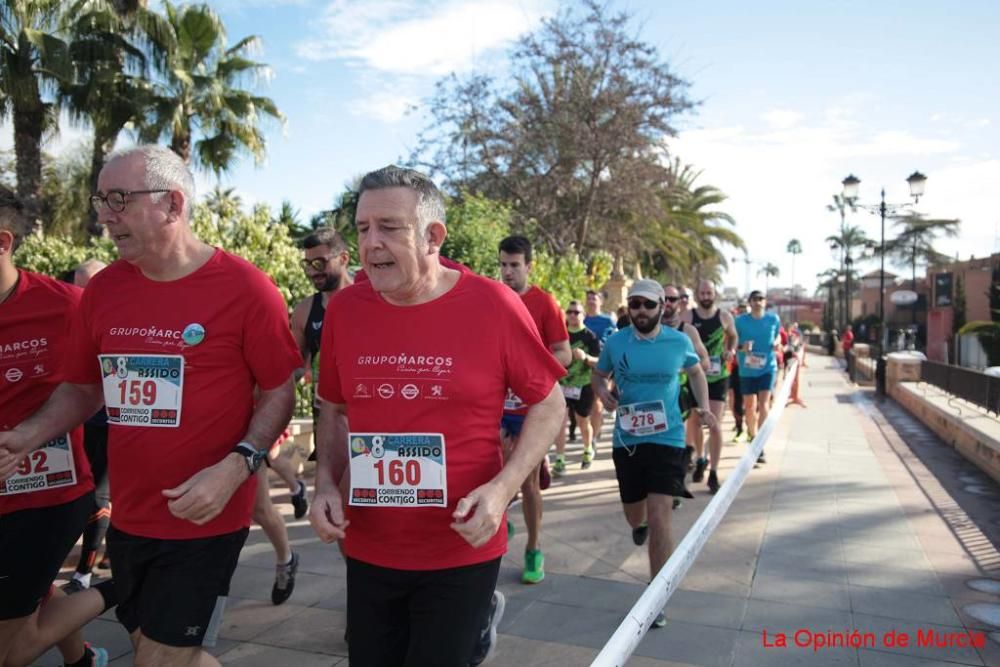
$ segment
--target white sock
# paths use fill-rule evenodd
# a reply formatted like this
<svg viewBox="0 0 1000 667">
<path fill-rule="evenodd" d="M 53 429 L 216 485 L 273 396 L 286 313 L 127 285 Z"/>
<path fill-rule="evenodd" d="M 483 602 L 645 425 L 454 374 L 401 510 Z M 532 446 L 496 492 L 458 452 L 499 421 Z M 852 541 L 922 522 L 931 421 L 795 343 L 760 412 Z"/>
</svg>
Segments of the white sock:
<svg viewBox="0 0 1000 667">
<path fill-rule="evenodd" d="M 74 573 L 73 579 L 79 581 L 84 588 L 89 588 L 91 580 L 91 573 L 83 574 L 78 573 Z"/>
</svg>

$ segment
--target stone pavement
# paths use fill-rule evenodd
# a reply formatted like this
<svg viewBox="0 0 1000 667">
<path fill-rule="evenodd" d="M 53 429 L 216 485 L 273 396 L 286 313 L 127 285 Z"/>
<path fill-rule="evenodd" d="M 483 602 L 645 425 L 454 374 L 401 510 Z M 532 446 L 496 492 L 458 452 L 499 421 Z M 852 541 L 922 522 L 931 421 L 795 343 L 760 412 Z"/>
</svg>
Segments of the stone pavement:
<svg viewBox="0 0 1000 667">
<path fill-rule="evenodd" d="M 752 472 L 729 512 L 667 606 L 668 626 L 648 633 L 628 665 L 852 665 L 863 666 L 1000 665 L 1000 486 L 964 461 L 890 401 L 881 410 L 868 393 L 849 385 L 836 360 L 812 355 L 800 391 L 809 408 L 788 407 L 767 448 L 768 464 Z M 648 577 L 646 553 L 633 545 L 621 512 L 607 443 L 609 422 L 593 468 L 579 470 L 580 445 L 570 445 L 570 472 L 546 492 L 542 547 L 546 555 L 546 580 L 532 587 L 518 582 L 525 536 L 519 510 L 513 512 L 518 531 L 503 562 L 499 587 L 508 596 L 495 665 L 588 665 L 642 591 Z M 302 563 L 294 596 L 279 608 L 269 604 L 274 554 L 259 529 L 254 529 L 239 564 L 217 654 L 226 665 L 346 665 L 344 565 L 337 549 L 319 543 L 306 523 L 289 520 L 289 532 Z M 132 664 L 126 635 L 110 614 L 86 626 L 87 639 L 110 650 L 114 665 Z M 861 648 L 795 647 L 795 638 L 855 631 L 873 645 Z M 691 486 L 697 497 L 675 513 L 675 537 L 678 542 L 711 498 L 703 484 Z M 953 639 L 968 629 L 984 640 L 984 646 L 918 646 L 918 634 Z M 745 445 L 726 445 L 723 450 L 722 480 L 744 451 Z M 37 664 L 60 664 L 51 655 Z M 784 632 L 788 647 L 777 646 Z"/>
</svg>

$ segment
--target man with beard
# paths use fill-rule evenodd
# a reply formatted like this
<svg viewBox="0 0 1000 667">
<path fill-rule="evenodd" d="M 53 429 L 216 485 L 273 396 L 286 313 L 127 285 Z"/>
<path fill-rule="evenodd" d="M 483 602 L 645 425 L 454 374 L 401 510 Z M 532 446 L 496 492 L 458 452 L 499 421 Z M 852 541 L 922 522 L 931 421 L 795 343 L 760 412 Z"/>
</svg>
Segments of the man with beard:
<svg viewBox="0 0 1000 667">
<path fill-rule="evenodd" d="M 336 231 L 330 228 L 320 228 L 304 238 L 302 244 L 304 256 L 300 264 L 317 290 L 315 294 L 300 301 L 293 310 L 291 318 L 291 330 L 301 352 L 307 368 L 307 381 L 311 380 L 314 392 L 319 382 L 319 353 L 322 327 L 328 300 L 335 292 L 353 283 L 348 268 L 350 257 L 347 245 Z M 314 399 L 313 408 L 314 435 L 318 412 L 318 399 Z M 298 504 L 296 507 L 296 518 L 300 517 Z M 309 460 L 315 460 L 315 451 L 310 455 Z"/>
<path fill-rule="evenodd" d="M 724 410 L 729 376 L 728 363 L 734 356 L 738 337 L 732 315 L 715 306 L 716 291 L 711 281 L 703 280 L 698 283 L 697 294 L 698 304 L 696 308 L 683 314 L 682 319 L 692 325 L 696 330 L 709 355 L 709 367 L 706 373 L 711 409 L 717 422 L 721 423 Z M 704 455 L 704 441 L 699 418 L 695 414 L 689 422 L 697 457 L 692 482 L 703 481 L 705 469 L 709 462 Z M 721 429 L 710 430 L 709 439 L 709 453 L 711 460 L 707 484 L 711 493 L 716 493 L 720 487 L 717 472 L 722 446 Z"/>
<path fill-rule="evenodd" d="M 502 281 L 518 295 L 530 314 L 545 346 L 565 369 L 573 360 L 566 324 L 559 305 L 551 295 L 535 285 L 529 284 L 528 278 L 532 265 L 532 245 L 524 236 L 509 236 L 499 243 L 499 259 Z M 544 577 L 544 557 L 539 547 L 539 540 L 542 512 L 542 500 L 539 476 L 540 469 L 529 475 L 522 485 L 522 505 L 527 534 L 522 582 L 528 584 L 539 583 Z M 504 450 L 507 455 L 517 447 L 528 406 L 512 392 L 508 391 L 501 426 Z"/>
<path fill-rule="evenodd" d="M 637 280 L 629 290 L 628 304 L 632 325 L 608 338 L 592 374 L 592 387 L 606 405 L 617 413 L 613 437 L 613 459 L 625 516 L 632 530 L 634 543 L 641 545 L 649 535 L 650 578 L 654 578 L 672 553 L 671 518 L 671 496 L 693 497 L 684 486 L 685 468 L 685 433 L 678 402 L 680 372 L 687 372 L 697 404 L 696 409 L 707 426 L 715 427 L 714 417 L 709 409 L 708 389 L 704 373 L 690 338 L 672 328 L 660 325 L 664 307 L 664 289 L 653 280 Z M 666 622 L 662 611 L 653 624 L 662 628 Z M 613 375 L 618 395 L 611 392 L 608 380 Z"/>
</svg>

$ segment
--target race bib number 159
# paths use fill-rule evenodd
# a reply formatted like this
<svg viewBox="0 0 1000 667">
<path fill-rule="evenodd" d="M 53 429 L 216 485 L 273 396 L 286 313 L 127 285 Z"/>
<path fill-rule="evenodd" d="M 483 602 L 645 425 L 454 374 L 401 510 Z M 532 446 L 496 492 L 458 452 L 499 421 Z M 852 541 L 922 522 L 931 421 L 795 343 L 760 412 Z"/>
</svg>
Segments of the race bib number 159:
<svg viewBox="0 0 1000 667">
<path fill-rule="evenodd" d="M 179 355 L 99 355 L 102 373 L 104 394 L 109 423 L 134 426 L 163 427 L 176 427 L 180 424 L 183 390 L 184 357 Z"/>
<path fill-rule="evenodd" d="M 353 506 L 404 507 L 447 507 L 447 476 L 445 442 L 442 434 L 395 434 L 351 433 L 349 437 L 350 472 L 351 487 L 349 504 Z"/>
</svg>

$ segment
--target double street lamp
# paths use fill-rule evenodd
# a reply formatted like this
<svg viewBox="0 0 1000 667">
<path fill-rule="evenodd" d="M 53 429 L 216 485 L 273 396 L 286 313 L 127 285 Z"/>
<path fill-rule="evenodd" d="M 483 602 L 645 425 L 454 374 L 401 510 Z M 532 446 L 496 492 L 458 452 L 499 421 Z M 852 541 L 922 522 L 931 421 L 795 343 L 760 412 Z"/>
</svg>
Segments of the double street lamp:
<svg viewBox="0 0 1000 667">
<path fill-rule="evenodd" d="M 884 363 L 883 356 L 888 345 L 888 334 L 885 317 L 885 254 L 886 249 L 885 240 L 885 225 L 886 217 L 897 214 L 901 210 L 918 202 L 920 197 L 924 194 L 927 177 L 916 171 L 906 179 L 914 202 L 907 202 L 896 204 L 887 203 L 885 197 L 885 188 L 881 188 L 881 201 L 876 204 L 862 204 L 857 202 L 861 180 L 852 174 L 842 180 L 844 199 L 854 208 L 860 208 L 874 214 L 879 214 L 881 219 L 881 238 L 878 251 L 880 256 L 880 284 L 879 307 L 880 339 L 878 362 L 881 380 L 879 384 L 884 393 Z"/>
</svg>

